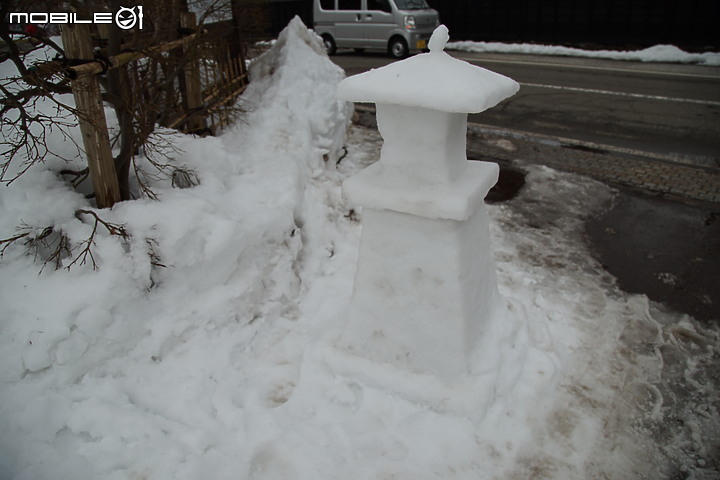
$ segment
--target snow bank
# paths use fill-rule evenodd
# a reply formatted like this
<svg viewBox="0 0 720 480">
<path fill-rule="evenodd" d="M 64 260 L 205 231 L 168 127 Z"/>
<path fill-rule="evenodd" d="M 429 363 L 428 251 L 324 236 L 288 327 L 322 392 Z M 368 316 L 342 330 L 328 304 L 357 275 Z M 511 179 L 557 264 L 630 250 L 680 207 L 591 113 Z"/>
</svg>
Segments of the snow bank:
<svg viewBox="0 0 720 480">
<path fill-rule="evenodd" d="M 310 172 L 324 166 L 319 160 L 333 166 L 341 154 L 345 134 L 352 106 L 344 102 L 339 102 L 325 89 L 337 83 L 345 77 L 343 70 L 326 59 L 321 38 L 305 27 L 299 17 L 295 17 L 281 34 L 270 50 L 253 61 L 249 68 L 251 83 L 244 98 L 256 119 L 247 123 L 263 124 L 264 120 L 271 118 L 273 127 L 265 136 L 282 142 L 285 129 L 297 130 L 299 135 L 315 141 L 313 161 L 305 162 Z"/>
<path fill-rule="evenodd" d="M 322 45 L 322 39 L 306 28 L 299 17 L 295 17 L 281 34 L 270 50 L 252 62 L 250 66 L 251 83 L 243 97 L 244 104 L 249 111 L 245 124 L 225 133 L 223 141 L 229 151 L 249 151 L 253 167 L 260 180 L 273 185 L 262 189 L 276 206 L 282 203 L 293 212 L 295 223 L 303 233 L 304 257 L 316 253 L 323 255 L 322 239 L 313 235 L 323 235 L 322 225 L 305 225 L 315 221 L 322 210 L 337 206 L 333 198 L 325 198 L 312 186 L 323 182 L 322 174 L 332 175 L 338 160 L 342 155 L 346 129 L 352 112 L 352 104 L 337 100 L 334 95 L 337 85 L 345 76 L 343 70 L 329 61 Z M 274 199 L 270 191 L 278 191 Z"/>
<path fill-rule="evenodd" d="M 686 52 L 673 45 L 659 45 L 636 51 L 590 50 L 560 46 L 528 44 L 511 44 L 491 42 L 457 41 L 448 43 L 446 49 L 452 50 L 481 53 L 511 53 L 545 55 L 569 56 L 647 62 L 684 63 L 692 63 L 711 66 L 720 66 L 720 53 L 708 52 L 695 54 Z"/>
<path fill-rule="evenodd" d="M 286 364 L 300 351 L 295 345 L 285 351 L 278 341 L 250 341 L 261 331 L 280 338 L 298 316 L 298 300 L 304 276 L 318 276 L 323 265 L 314 263 L 334 253 L 324 227 L 333 215 L 343 219 L 336 162 L 341 151 L 352 106 L 334 99 L 335 87 L 344 74 L 323 53 L 319 40 L 295 19 L 275 46 L 253 68 L 254 80 L 243 99 L 249 112 L 244 122 L 218 138 L 201 139 L 168 133 L 176 163 L 196 169 L 202 183 L 196 188 L 175 191 L 167 181 L 151 181 L 162 201 L 136 200 L 97 213 L 105 220 L 124 225 L 133 237 L 127 246 L 101 232 L 96 238 L 93 252 L 100 269 L 78 266 L 71 271 L 43 269 L 17 245 L 7 249 L 0 272 L 1 345 L 0 382 L 0 478 L 66 479 L 103 478 L 197 478 L 208 470 L 225 479 L 230 471 L 247 471 L 247 457 L 226 449 L 238 447 L 249 455 L 256 440 L 243 441 L 245 397 L 256 391 L 271 391 L 277 376 L 296 367 L 265 368 L 258 358 Z M 32 169 L 0 195 L 0 239 L 12 236 L 16 225 L 51 225 L 67 233 L 76 245 L 88 237 L 92 227 L 73 215 L 78 208 L 92 208 L 82 196 L 68 188 L 54 172 L 68 164 L 52 156 L 45 164 Z M 74 167 L 83 163 L 60 135 L 50 137 Z M 149 253 L 157 254 L 166 268 L 152 268 Z M 219 467 L 213 466 L 223 456 L 234 459 Z"/>
</svg>

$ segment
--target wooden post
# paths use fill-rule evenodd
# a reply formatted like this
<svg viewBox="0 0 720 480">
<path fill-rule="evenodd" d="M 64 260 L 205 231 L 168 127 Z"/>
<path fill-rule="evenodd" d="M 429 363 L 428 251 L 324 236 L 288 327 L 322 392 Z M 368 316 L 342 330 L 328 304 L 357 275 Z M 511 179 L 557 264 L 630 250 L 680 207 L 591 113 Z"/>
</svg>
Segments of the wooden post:
<svg viewBox="0 0 720 480">
<path fill-rule="evenodd" d="M 184 75 L 184 86 L 185 90 L 184 95 L 186 106 L 186 113 L 190 113 L 194 110 L 201 108 L 203 105 L 203 100 L 199 64 L 196 59 L 192 59 L 183 67 Z M 189 12 L 180 12 L 180 26 L 184 29 L 195 30 L 197 25 L 195 13 Z M 206 129 L 206 123 L 204 117 L 197 115 L 190 118 L 186 127 L 190 132 L 199 132 Z M 186 57 L 195 53 L 188 50 L 191 48 L 186 45 L 182 47 Z"/>
<path fill-rule="evenodd" d="M 109 138 L 103 104 L 98 79 L 94 76 L 80 76 L 72 82 L 72 89 L 78 113 L 78 119 L 86 154 L 98 208 L 110 208 L 121 199 Z M 84 60 L 94 60 L 91 34 L 89 24 L 63 24 L 61 33 L 66 55 L 69 59 Z"/>
<path fill-rule="evenodd" d="M 249 2 L 244 2 L 240 0 L 231 0 L 231 5 L 232 23 L 233 27 L 229 36 L 228 41 L 230 49 L 230 57 L 236 61 L 239 68 L 238 75 L 243 75 L 247 73 L 245 67 L 243 45 L 241 34 L 242 32 L 242 22 L 243 10 L 242 3 L 246 4 Z M 245 5 L 245 12 L 247 13 L 248 5 Z"/>
</svg>

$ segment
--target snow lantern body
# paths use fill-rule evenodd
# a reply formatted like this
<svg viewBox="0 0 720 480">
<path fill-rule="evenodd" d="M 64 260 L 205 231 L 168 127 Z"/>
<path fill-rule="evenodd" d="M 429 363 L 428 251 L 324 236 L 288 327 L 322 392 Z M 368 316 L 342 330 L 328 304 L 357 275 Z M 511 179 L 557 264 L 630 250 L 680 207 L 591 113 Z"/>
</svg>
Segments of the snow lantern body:
<svg viewBox="0 0 720 480">
<path fill-rule="evenodd" d="M 384 140 L 379 161 L 345 182 L 342 191 L 351 204 L 361 206 L 363 227 L 353 295 L 339 346 L 357 355 L 417 372 L 451 377 L 468 371 L 468 358 L 492 312 L 498 293 L 494 262 L 489 236 L 489 221 L 483 198 L 498 179 L 498 164 L 466 160 L 467 114 L 485 110 L 514 94 L 519 88 L 516 82 L 506 77 L 452 58 L 443 51 L 448 38 L 447 27 L 439 26 L 430 41 L 430 53 L 423 54 L 345 79 L 338 87 L 338 98 L 349 101 L 377 103 L 378 128 Z"/>
</svg>

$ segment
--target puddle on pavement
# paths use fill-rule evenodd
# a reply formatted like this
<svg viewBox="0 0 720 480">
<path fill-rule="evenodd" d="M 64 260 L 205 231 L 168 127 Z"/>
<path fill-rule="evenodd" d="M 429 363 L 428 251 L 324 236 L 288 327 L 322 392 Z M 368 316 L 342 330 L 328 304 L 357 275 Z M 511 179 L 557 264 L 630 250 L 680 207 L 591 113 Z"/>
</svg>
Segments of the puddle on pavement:
<svg viewBox="0 0 720 480">
<path fill-rule="evenodd" d="M 720 323 L 720 217 L 720 213 L 710 208 L 667 201 L 660 198 L 621 193 L 606 212 L 589 220 L 586 226 L 586 233 L 591 249 L 607 271 L 617 278 L 622 289 L 627 292 L 645 294 L 652 300 L 662 303 L 705 322 Z"/>
<path fill-rule="evenodd" d="M 500 164 L 500 170 L 499 179 L 495 186 L 489 191 L 485 199 L 488 203 L 493 204 L 508 201 L 516 197 L 522 189 L 525 184 L 526 173 L 523 171 L 514 167 L 505 165 L 500 162 L 495 162 Z"/>
</svg>

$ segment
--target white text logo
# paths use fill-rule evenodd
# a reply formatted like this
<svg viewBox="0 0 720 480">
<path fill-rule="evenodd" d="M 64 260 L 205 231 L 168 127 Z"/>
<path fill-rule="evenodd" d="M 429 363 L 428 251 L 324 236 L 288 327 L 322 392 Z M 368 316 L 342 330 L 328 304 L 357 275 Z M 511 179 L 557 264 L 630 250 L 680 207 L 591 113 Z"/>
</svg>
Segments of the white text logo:
<svg viewBox="0 0 720 480">
<path fill-rule="evenodd" d="M 93 13 L 92 18 L 81 18 L 76 12 L 67 13 L 57 12 L 9 13 L 9 23 L 26 24 L 35 24 L 39 25 L 48 24 L 109 24 L 114 23 L 120 28 L 125 30 L 135 28 L 143 29 L 143 6 L 137 6 L 132 8 L 122 7 L 114 14 L 106 12 L 97 12 Z"/>
</svg>

